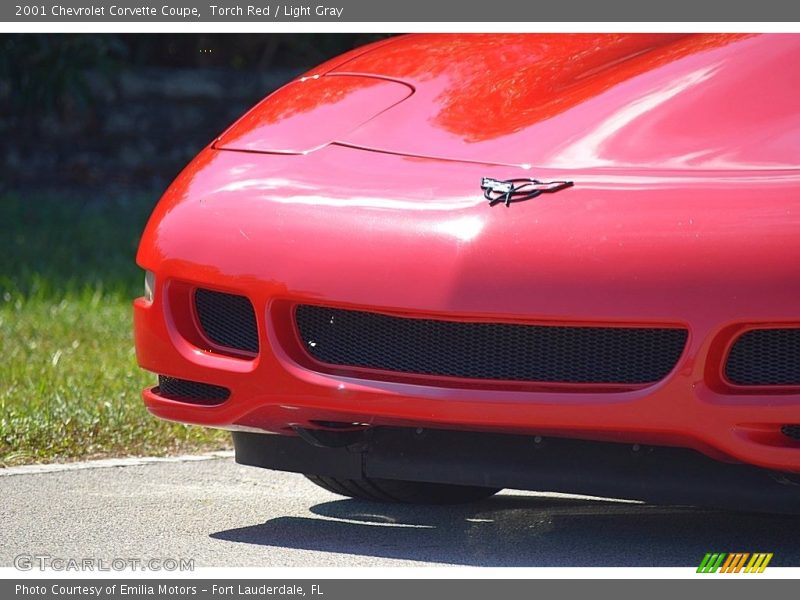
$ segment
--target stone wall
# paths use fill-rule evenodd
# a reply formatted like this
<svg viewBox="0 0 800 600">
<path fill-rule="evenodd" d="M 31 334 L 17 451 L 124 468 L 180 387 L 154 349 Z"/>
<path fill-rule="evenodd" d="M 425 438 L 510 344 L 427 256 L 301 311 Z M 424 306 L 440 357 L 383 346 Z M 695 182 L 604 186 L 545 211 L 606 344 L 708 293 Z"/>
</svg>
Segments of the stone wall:
<svg viewBox="0 0 800 600">
<path fill-rule="evenodd" d="M 267 94 L 296 75 L 294 71 L 247 72 L 221 69 L 187 69 L 141 68 L 119 72 L 109 77 L 87 72 L 85 79 L 91 100 L 91 108 L 76 109 L 69 114 L 22 118 L 0 113 L 0 132 L 4 141 L 0 149 L 0 191 L 36 189 L 89 191 L 99 193 L 119 191 L 163 189 L 196 153 L 244 112 Z M 0 89 L 0 96 L 14 93 L 9 89 Z"/>
</svg>

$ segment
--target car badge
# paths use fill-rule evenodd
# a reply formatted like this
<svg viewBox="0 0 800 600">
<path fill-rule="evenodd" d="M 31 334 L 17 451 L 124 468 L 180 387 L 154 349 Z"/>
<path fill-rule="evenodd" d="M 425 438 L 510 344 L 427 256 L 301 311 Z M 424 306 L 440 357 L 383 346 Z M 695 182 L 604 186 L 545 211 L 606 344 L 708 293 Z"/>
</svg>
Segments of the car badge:
<svg viewBox="0 0 800 600">
<path fill-rule="evenodd" d="M 512 202 L 518 202 L 534 198 L 544 193 L 553 193 L 574 185 L 572 181 L 541 181 L 531 178 L 523 178 L 504 180 L 500 180 L 484 177 L 481 181 L 481 188 L 484 192 L 484 197 L 489 201 L 489 205 L 493 206 L 502 202 L 508 208 Z"/>
</svg>

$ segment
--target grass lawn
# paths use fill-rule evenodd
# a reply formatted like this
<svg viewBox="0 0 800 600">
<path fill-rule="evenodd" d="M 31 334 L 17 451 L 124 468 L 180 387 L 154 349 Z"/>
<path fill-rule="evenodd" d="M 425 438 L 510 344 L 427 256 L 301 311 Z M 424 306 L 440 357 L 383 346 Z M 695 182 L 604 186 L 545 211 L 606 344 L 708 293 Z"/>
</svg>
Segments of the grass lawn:
<svg viewBox="0 0 800 600">
<path fill-rule="evenodd" d="M 138 369 L 133 348 L 131 300 L 142 293 L 143 273 L 134 263 L 137 240 L 156 199 L 141 197 L 87 200 L 53 195 L 5 195 L 0 197 L 0 466 L 104 456 L 158 455 L 228 447 L 228 436 L 225 432 L 164 422 L 148 415 L 140 400 L 140 388 L 153 384 L 155 377 Z"/>
</svg>

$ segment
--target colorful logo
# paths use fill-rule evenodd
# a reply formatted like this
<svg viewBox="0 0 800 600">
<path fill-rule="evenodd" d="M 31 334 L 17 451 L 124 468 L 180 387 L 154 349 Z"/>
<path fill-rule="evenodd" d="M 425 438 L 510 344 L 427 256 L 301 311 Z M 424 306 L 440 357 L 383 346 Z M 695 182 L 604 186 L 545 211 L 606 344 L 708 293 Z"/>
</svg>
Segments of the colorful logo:
<svg viewBox="0 0 800 600">
<path fill-rule="evenodd" d="M 748 573 L 763 573 L 773 557 L 773 553 L 706 553 L 697 570 L 698 573 L 737 573 L 741 572 Z"/>
</svg>

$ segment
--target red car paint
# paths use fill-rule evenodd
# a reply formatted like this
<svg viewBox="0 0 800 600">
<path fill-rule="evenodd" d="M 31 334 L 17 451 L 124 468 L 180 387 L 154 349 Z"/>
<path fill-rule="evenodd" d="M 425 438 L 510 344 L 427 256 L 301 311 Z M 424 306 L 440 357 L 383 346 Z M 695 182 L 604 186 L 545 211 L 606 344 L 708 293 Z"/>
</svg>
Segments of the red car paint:
<svg viewBox="0 0 800 600">
<path fill-rule="evenodd" d="M 292 434 L 291 426 L 327 421 L 537 434 L 690 447 L 722 460 L 800 473 L 800 443 L 779 434 L 781 425 L 800 422 L 800 387 L 743 388 L 727 382 L 722 368 L 735 336 L 751 327 L 800 327 L 800 104 L 800 35 L 536 35 L 421 35 L 396 38 L 331 60 L 264 100 L 197 156 L 165 193 L 146 227 L 137 258 L 138 265 L 155 273 L 155 300 L 135 300 L 135 335 L 139 364 L 152 372 L 229 387 L 231 398 L 217 406 L 196 406 L 144 391 L 147 409 L 162 418 L 217 427 Z M 463 380 L 326 368 L 303 353 L 290 317 L 293 305 L 305 302 L 401 315 L 456 320 L 555 324 L 686 327 L 690 335 L 683 356 L 668 378 L 649 386 L 544 385 Z M 199 334 L 189 299 L 195 286 L 248 296 L 255 308 L 261 347 L 257 356 L 219 352 Z M 481 177 L 574 181 L 574 187 L 515 205 L 489 207 L 479 187 Z"/>
</svg>

